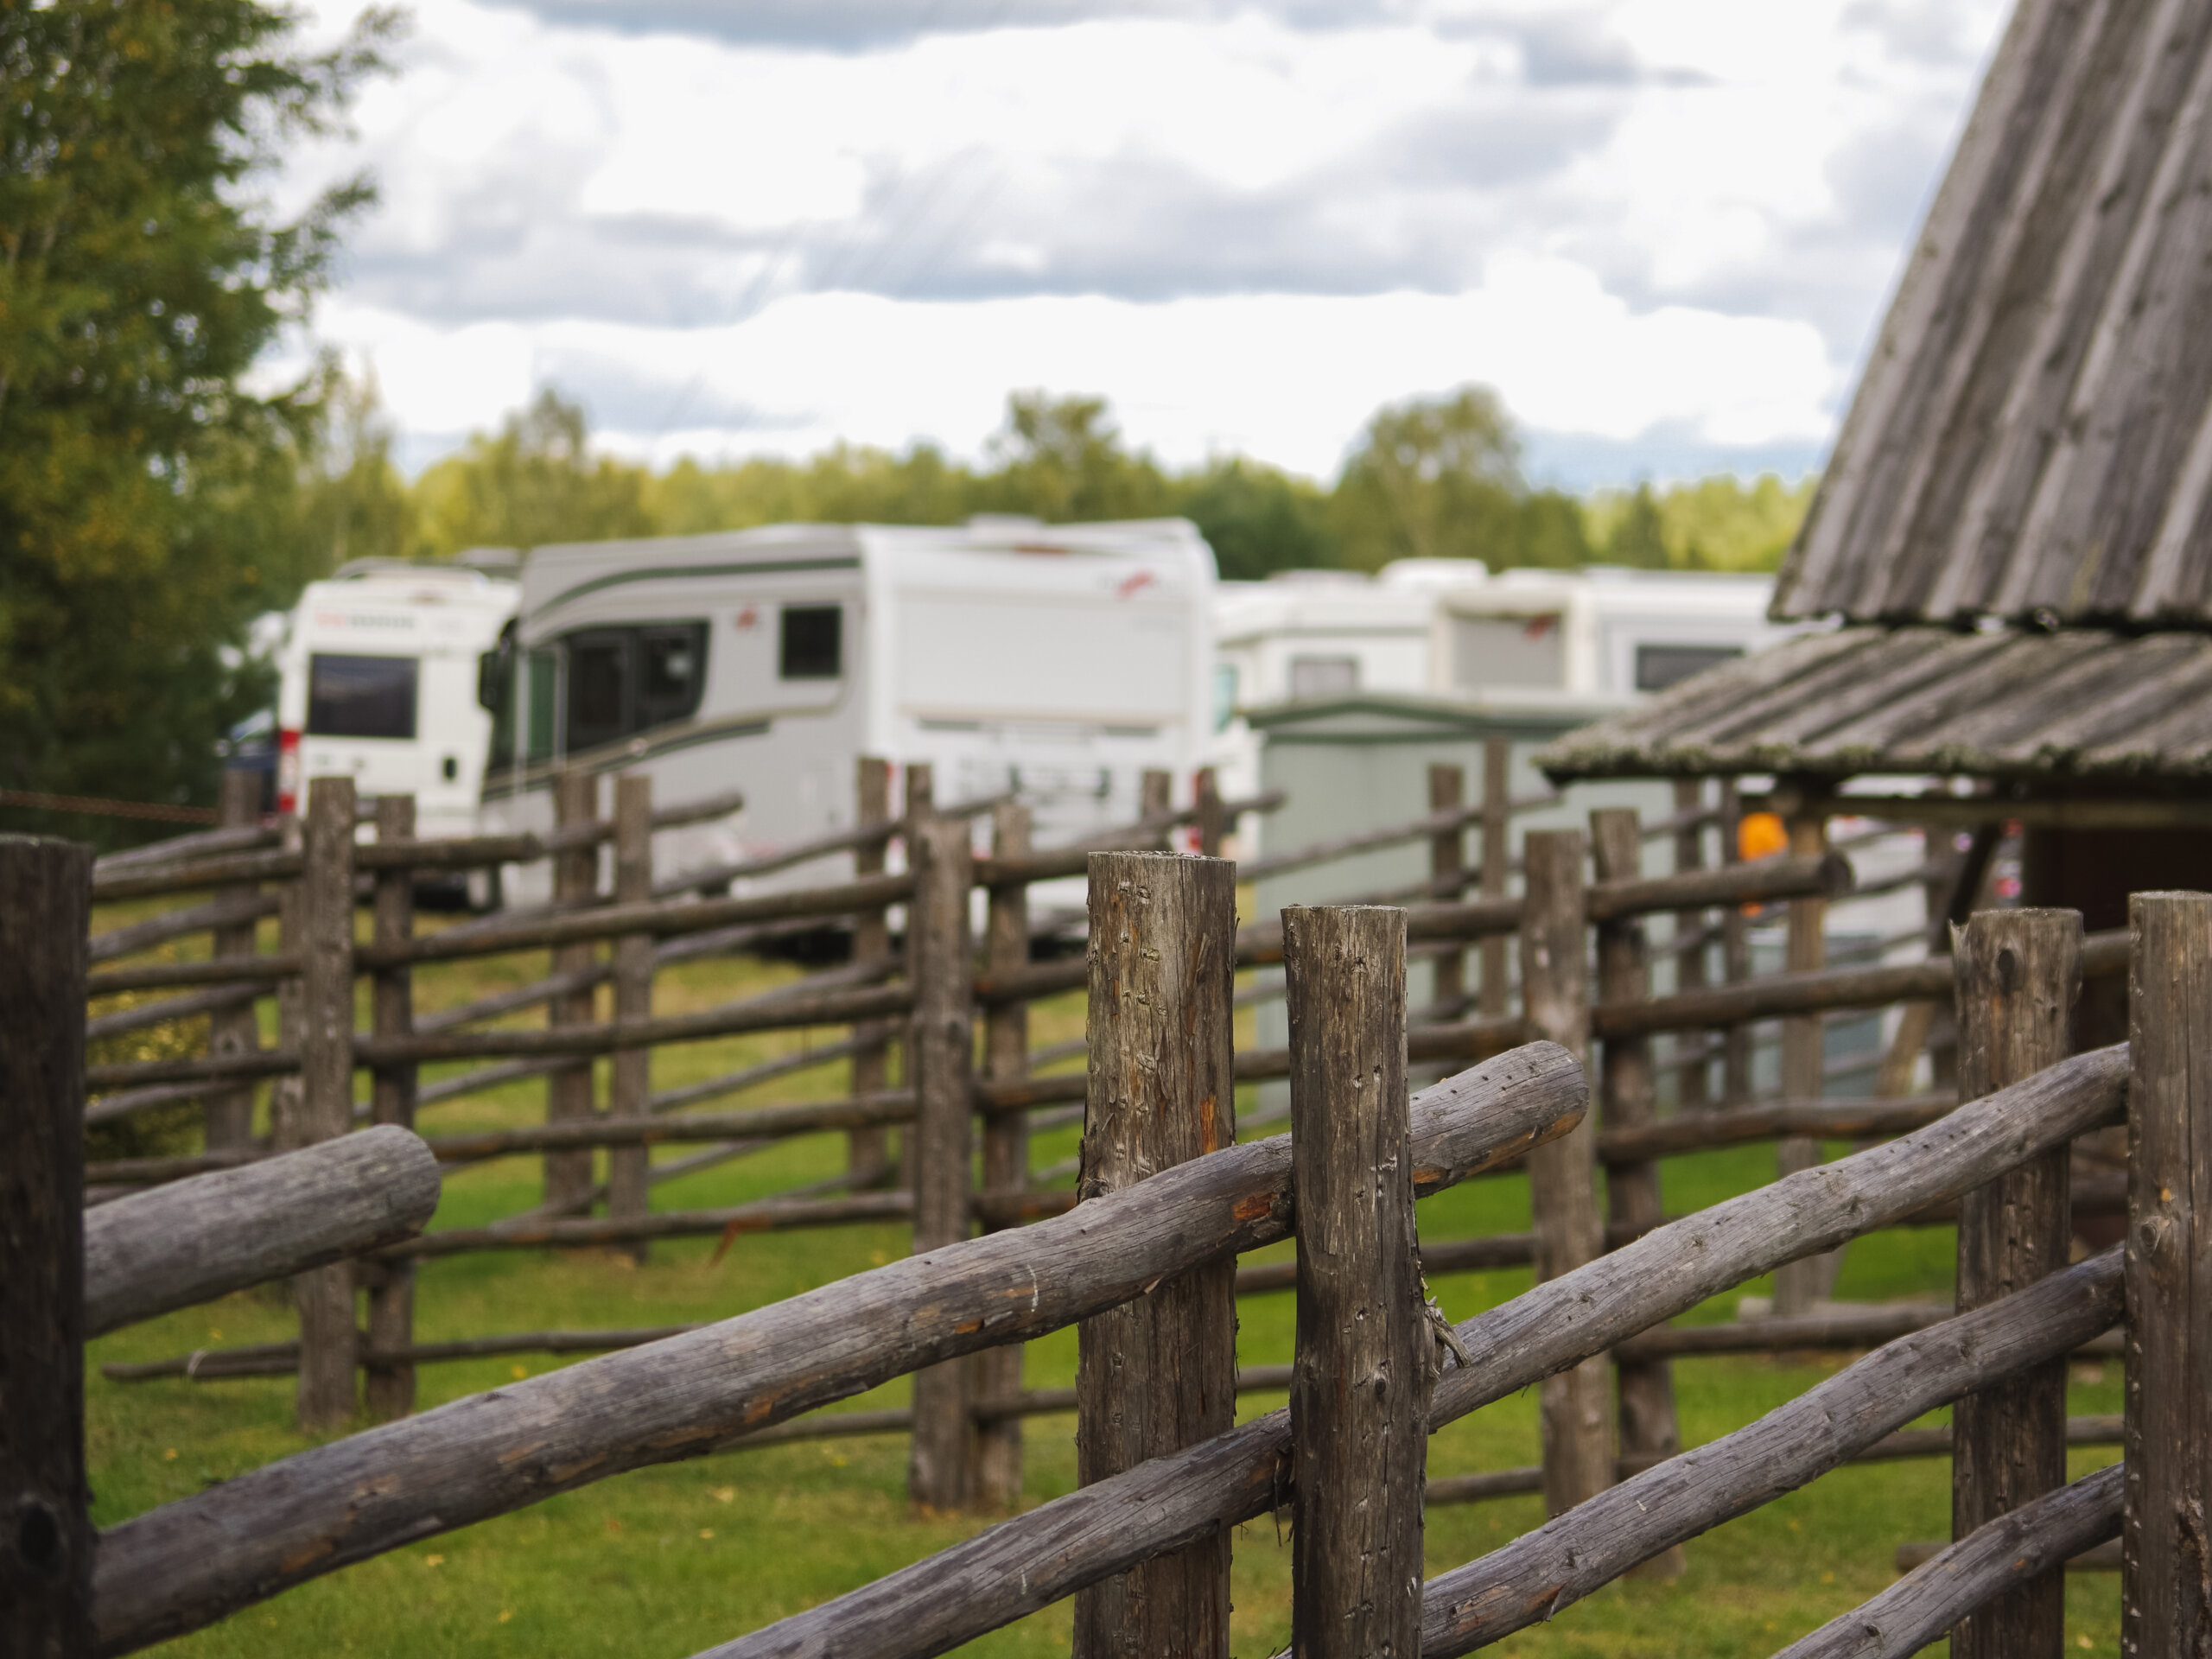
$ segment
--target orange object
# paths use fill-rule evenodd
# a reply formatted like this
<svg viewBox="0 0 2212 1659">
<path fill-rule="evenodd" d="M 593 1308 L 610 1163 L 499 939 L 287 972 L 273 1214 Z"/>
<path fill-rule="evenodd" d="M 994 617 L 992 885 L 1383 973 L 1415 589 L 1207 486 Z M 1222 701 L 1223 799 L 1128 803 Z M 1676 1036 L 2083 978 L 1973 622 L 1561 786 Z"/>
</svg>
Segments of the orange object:
<svg viewBox="0 0 2212 1659">
<path fill-rule="evenodd" d="M 1788 830 L 1782 818 L 1770 811 L 1745 814 L 1738 820 L 1738 856 L 1746 862 L 1785 852 L 1789 846 Z"/>
</svg>

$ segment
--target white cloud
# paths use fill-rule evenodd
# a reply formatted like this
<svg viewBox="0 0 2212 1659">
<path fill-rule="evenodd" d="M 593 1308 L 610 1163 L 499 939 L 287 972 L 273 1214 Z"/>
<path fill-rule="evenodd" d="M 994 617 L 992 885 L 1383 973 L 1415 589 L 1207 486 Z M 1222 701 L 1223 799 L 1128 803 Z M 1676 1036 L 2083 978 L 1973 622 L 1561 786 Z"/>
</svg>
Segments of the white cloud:
<svg viewBox="0 0 2212 1659">
<path fill-rule="evenodd" d="M 303 149 L 283 183 L 293 200 L 365 162 L 381 179 L 385 205 L 355 237 L 347 284 L 322 308 L 322 333 L 372 359 L 415 454 L 487 423 L 548 381 L 586 398 L 607 442 L 664 457 L 678 443 L 719 452 L 930 438 L 971 454 L 1016 385 L 1108 395 L 1132 438 L 1176 461 L 1230 447 L 1325 474 L 1376 404 L 1474 379 L 1493 384 L 1537 436 L 1753 452 L 1819 446 L 1997 26 L 1996 0 L 1905 7 L 1903 0 L 1407 0 L 1363 10 L 1303 0 L 1129 0 L 938 10 L 940 33 L 914 32 L 879 5 L 831 7 L 810 37 L 787 8 L 749 35 L 738 14 L 664 4 L 715 33 L 619 32 L 589 0 L 539 0 L 538 10 L 423 0 L 403 75 L 363 99 L 358 142 Z"/>
</svg>

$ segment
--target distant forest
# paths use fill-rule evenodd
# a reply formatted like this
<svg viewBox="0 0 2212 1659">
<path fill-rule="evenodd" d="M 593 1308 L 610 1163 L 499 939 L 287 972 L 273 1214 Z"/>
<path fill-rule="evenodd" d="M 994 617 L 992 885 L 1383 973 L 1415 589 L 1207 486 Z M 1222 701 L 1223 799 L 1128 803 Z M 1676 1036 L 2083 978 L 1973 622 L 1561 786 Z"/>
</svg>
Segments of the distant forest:
<svg viewBox="0 0 2212 1659">
<path fill-rule="evenodd" d="M 1375 569 L 1402 557 L 1476 558 L 1496 569 L 1602 563 L 1643 568 L 1748 571 L 1776 569 L 1809 503 L 1813 481 L 1721 477 L 1656 490 L 1649 486 L 1584 499 L 1526 482 L 1516 430 L 1498 398 L 1482 387 L 1390 406 L 1372 416 L 1337 479 L 1326 487 L 1241 456 L 1177 472 L 1124 444 L 1104 399 L 1016 392 L 980 467 L 960 463 L 927 443 L 899 453 L 842 444 L 804 461 L 760 458 L 708 465 L 687 458 L 662 473 L 593 453 L 584 410 L 552 390 L 408 484 L 391 461 L 391 435 L 363 388 L 341 385 L 332 396 L 312 518 L 327 527 L 332 563 L 359 556 L 447 557 L 472 546 L 696 533 L 792 521 L 953 524 L 978 512 L 1028 513 L 1050 522 L 1184 515 L 1195 522 L 1215 550 L 1224 578 L 1250 580 L 1297 567 Z"/>
</svg>

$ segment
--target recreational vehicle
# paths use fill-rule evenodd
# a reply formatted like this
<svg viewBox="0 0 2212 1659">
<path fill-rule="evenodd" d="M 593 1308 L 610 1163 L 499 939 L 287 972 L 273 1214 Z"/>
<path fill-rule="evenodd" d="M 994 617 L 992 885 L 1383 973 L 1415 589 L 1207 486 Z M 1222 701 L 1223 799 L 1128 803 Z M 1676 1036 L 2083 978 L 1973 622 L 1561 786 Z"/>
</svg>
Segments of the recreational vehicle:
<svg viewBox="0 0 2212 1659">
<path fill-rule="evenodd" d="M 675 873 L 772 852 L 852 825 L 856 757 L 929 763 L 941 804 L 1012 791 L 1032 808 L 1039 845 L 1135 817 L 1144 770 L 1166 768 L 1185 791 L 1205 737 L 1214 567 L 1211 549 L 1183 520 L 1047 526 L 1027 518 L 981 518 L 949 529 L 793 524 L 709 536 L 538 547 L 524 562 L 516 624 L 483 667 L 483 695 L 495 724 L 479 822 L 487 833 L 550 828 L 552 776 L 563 767 L 649 774 L 658 807 L 741 791 L 747 805 L 730 819 L 665 832 L 656 840 L 656 868 Z M 507 873 L 509 900 L 543 897 L 543 866 Z"/>
<path fill-rule="evenodd" d="M 1363 694 L 1426 693 L 1429 690 L 1433 619 L 1439 593 L 1484 582 L 1487 567 L 1476 561 L 1433 559 L 1395 561 L 1376 575 L 1341 570 L 1290 570 L 1257 582 L 1224 582 L 1216 589 L 1211 755 L 1226 795 L 1249 797 L 1260 789 L 1259 737 L 1244 718 L 1245 709 L 1333 701 Z"/>
<path fill-rule="evenodd" d="M 1667 688 L 1718 663 L 1759 650 L 1803 629 L 1770 623 L 1766 613 L 1773 583 L 1770 576 L 1593 567 L 1580 570 L 1514 569 L 1479 585 L 1440 593 L 1431 620 L 1430 690 L 1440 696 L 1538 703 L 1549 697 L 1579 702 L 1629 702 Z"/>
<path fill-rule="evenodd" d="M 295 810 L 303 779 L 334 773 L 352 775 L 361 795 L 414 794 L 419 834 L 428 836 L 468 835 L 474 823 L 492 724 L 476 696 L 478 659 L 497 639 L 517 606 L 517 586 L 480 568 L 365 559 L 304 588 L 279 654 L 277 810 Z"/>
</svg>

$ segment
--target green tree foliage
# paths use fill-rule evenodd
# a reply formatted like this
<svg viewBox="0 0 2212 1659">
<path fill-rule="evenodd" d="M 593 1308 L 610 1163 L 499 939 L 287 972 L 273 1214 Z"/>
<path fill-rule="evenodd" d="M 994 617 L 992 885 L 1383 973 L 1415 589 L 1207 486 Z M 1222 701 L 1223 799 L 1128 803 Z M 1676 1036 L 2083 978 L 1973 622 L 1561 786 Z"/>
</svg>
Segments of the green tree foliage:
<svg viewBox="0 0 2212 1659">
<path fill-rule="evenodd" d="M 1331 515 L 1351 566 L 1371 570 L 1400 558 L 1479 559 L 1495 569 L 1525 565 L 1573 567 L 1590 556 L 1579 503 L 1558 492 L 1530 490 L 1521 474 L 1519 447 L 1509 415 L 1493 391 L 1470 386 L 1448 397 L 1414 401 L 1378 410 L 1347 462 L 1332 497 Z"/>
<path fill-rule="evenodd" d="M 1713 477 L 1655 493 L 1648 483 L 1630 493 L 1605 493 L 1592 499 L 1586 511 L 1588 540 L 1607 563 L 1654 568 L 1738 572 L 1770 572 L 1777 570 L 1808 509 L 1817 480 L 1808 475 L 1793 486 L 1770 473 L 1747 486 L 1731 475 Z"/>
<path fill-rule="evenodd" d="M 585 411 L 548 388 L 524 410 L 510 416 L 496 435 L 473 437 L 462 453 L 428 468 L 416 489 L 422 550 L 432 556 L 449 556 L 474 545 L 528 547 L 550 543 L 599 540 L 656 533 L 645 504 L 645 478 L 641 470 L 589 452 Z"/>
<path fill-rule="evenodd" d="M 326 278 L 339 225 L 371 194 L 361 181 L 336 188 L 290 222 L 272 219 L 249 188 L 284 140 L 330 128 L 394 27 L 390 14 L 372 13 L 337 50 L 305 55 L 290 48 L 291 13 L 253 0 L 60 0 L 44 5 L 0 3 L 0 142 L 7 158 L 0 171 L 0 785 L 141 799 L 207 798 L 216 769 L 211 739 L 257 696 L 230 652 L 254 613 L 288 601 L 318 556 L 288 534 L 302 465 L 314 445 L 320 377 L 288 396 L 253 397 L 239 378 Z M 23 827 L 111 833 L 114 825 L 10 813 Z"/>
<path fill-rule="evenodd" d="M 1220 576 L 1229 580 L 1259 581 L 1277 569 L 1336 567 L 1343 563 L 1343 546 L 1330 520 L 1328 495 L 1319 486 L 1240 457 L 1215 461 L 1202 471 L 1180 480 L 1176 510 L 1194 522 L 1216 553 Z"/>
</svg>

